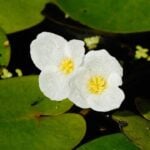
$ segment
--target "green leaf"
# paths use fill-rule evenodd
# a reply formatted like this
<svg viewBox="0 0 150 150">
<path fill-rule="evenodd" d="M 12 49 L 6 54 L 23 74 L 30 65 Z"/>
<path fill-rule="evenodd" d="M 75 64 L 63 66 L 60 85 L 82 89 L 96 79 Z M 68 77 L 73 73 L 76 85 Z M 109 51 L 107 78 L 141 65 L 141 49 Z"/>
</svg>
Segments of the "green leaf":
<svg viewBox="0 0 150 150">
<path fill-rule="evenodd" d="M 90 27 L 104 32 L 119 33 L 125 33 L 142 32 L 149 31 L 150 29 L 150 12 L 149 14 L 150 6 L 150 1 L 140 0 L 116 0 L 114 3 L 114 0 L 62 0 L 50 0 L 53 2 L 58 6 L 67 14 L 72 18 L 77 21 Z"/>
<path fill-rule="evenodd" d="M 65 112 L 70 109 L 73 104 L 69 100 L 59 101 L 61 102 L 53 101 L 52 101 L 44 96 L 41 92 L 39 88 L 38 81 L 38 77 L 36 76 L 23 76 L 25 77 L 10 78 L 12 79 L 2 80 L 0 82 L 0 119 L 3 120 L 11 119 L 13 120 L 16 118 L 18 118 L 26 116 L 32 117 L 33 116 L 42 114 L 43 115 L 57 115 Z"/>
<path fill-rule="evenodd" d="M 9 62 L 10 58 L 10 49 L 9 42 L 3 30 L 0 28 L 0 66 L 7 66 Z"/>
<path fill-rule="evenodd" d="M 0 0 L 0 24 L 3 29 L 8 33 L 10 33 L 25 29 L 35 25 L 40 22 L 43 18 L 42 14 L 41 16 L 41 11 L 43 10 L 45 5 L 48 0 L 30 0 L 32 1 L 26 0 Z"/>
<path fill-rule="evenodd" d="M 137 108 L 142 115 L 147 119 L 150 120 L 150 100 L 149 99 L 137 98 L 136 100 L 136 104 Z"/>
<path fill-rule="evenodd" d="M 113 115 L 113 119 L 117 121 L 120 125 L 121 127 L 122 125 L 122 129 L 125 135 L 130 139 L 140 148 L 142 149 L 140 150 L 150 150 L 150 122 L 147 120 L 137 115 L 136 115 L 133 113 L 126 111 L 122 112 L 118 112 Z"/>
<path fill-rule="evenodd" d="M 106 150 L 138 150 L 138 148 L 129 141 L 127 137 L 126 137 L 122 134 L 120 133 L 116 133 L 118 134 L 114 134 L 101 137 L 90 142 L 83 145 L 76 150 L 101 150 L 99 149 Z"/>
<path fill-rule="evenodd" d="M 63 114 L 53 117 L 44 117 L 40 119 L 34 119 L 36 118 L 31 119 L 23 118 L 25 119 L 20 119 L 12 121 L 7 120 L 7 121 L 0 122 L 0 149 L 3 150 L 56 150 L 70 150 L 76 146 L 80 141 L 85 133 L 85 123 L 82 117 L 76 114 Z"/>
<path fill-rule="evenodd" d="M 27 76 L 25 77 L 12 78 L 10 79 L 0 81 L 0 140 L 0 149 L 3 150 L 44 150 L 68 150 L 73 148 L 80 142 L 83 137 L 85 133 L 86 125 L 84 119 L 80 115 L 74 114 L 61 114 L 68 110 L 73 104 L 69 100 L 65 100 L 60 102 L 52 101 L 47 98 L 40 92 L 38 84 L 38 76 Z"/>
</svg>

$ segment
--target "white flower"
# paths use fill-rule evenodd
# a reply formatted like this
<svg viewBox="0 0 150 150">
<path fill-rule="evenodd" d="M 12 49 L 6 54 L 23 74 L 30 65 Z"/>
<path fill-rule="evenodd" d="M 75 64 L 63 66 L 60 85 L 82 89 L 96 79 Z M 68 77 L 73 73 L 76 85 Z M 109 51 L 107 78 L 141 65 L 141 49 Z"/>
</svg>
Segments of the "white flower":
<svg viewBox="0 0 150 150">
<path fill-rule="evenodd" d="M 82 108 L 90 108 L 96 111 L 101 111 L 103 112 L 112 110 L 118 108 L 121 104 L 124 98 L 124 94 L 122 90 L 118 87 L 122 84 L 122 80 L 123 70 L 121 66 L 116 59 L 109 54 L 106 50 L 101 50 L 97 51 L 90 51 L 90 52 L 86 54 L 84 61 L 83 66 L 79 68 L 77 72 L 73 75 L 72 80 L 70 80 L 70 88 L 71 90 L 68 98 L 78 106 Z"/>
<path fill-rule="evenodd" d="M 85 51 L 84 46 L 84 42 L 79 40 L 73 40 L 67 41 L 62 37 L 52 33 L 44 32 L 40 34 L 39 34 L 35 40 L 31 43 L 31 57 L 34 63 L 41 71 L 41 73 L 39 77 L 39 83 L 41 91 L 48 97 L 53 100 L 58 100 L 56 101 L 62 100 L 68 97 L 68 96 L 70 89 L 68 85 L 70 79 L 77 69 L 81 64 L 82 63 Z"/>
</svg>

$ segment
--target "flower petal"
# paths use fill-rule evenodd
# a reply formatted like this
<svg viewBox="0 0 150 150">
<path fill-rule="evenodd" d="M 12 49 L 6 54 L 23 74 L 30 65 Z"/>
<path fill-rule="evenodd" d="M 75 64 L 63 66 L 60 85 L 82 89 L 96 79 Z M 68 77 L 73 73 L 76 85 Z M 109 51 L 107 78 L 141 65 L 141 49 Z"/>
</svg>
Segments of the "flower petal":
<svg viewBox="0 0 150 150">
<path fill-rule="evenodd" d="M 114 87 L 112 88 L 110 88 L 105 91 L 105 92 L 98 96 L 96 95 L 92 95 L 88 97 L 88 101 L 89 105 L 93 110 L 98 111 L 104 112 L 119 108 L 121 104 L 125 97 L 123 92 L 120 88 L 116 87 L 116 88 Z"/>
<path fill-rule="evenodd" d="M 87 67 L 94 73 L 100 74 L 108 77 L 109 74 L 115 72 L 113 73 L 118 73 L 121 77 L 123 74 L 123 70 L 121 66 L 115 57 L 111 56 L 106 50 L 99 50 L 97 51 L 91 51 L 86 54 L 84 64 L 85 62 L 85 66 Z"/>
<path fill-rule="evenodd" d="M 31 57 L 35 65 L 41 70 L 47 68 L 51 63 L 52 62 L 53 64 L 53 59 L 58 58 L 53 56 L 55 56 L 54 53 L 57 49 L 57 52 L 59 49 L 61 54 L 61 49 L 66 46 L 67 41 L 62 37 L 53 33 L 45 32 L 41 32 L 43 33 L 40 33 L 34 41 L 32 41 L 30 48 L 31 49 L 30 54 L 31 52 Z"/>
<path fill-rule="evenodd" d="M 48 70 L 43 70 L 45 71 L 42 71 L 39 77 L 39 85 L 41 90 L 44 94 L 45 95 L 51 99 L 51 100 L 55 100 L 58 101 L 62 100 L 68 97 L 69 91 L 70 90 L 68 86 L 68 79 L 64 78 L 65 77 L 60 74 L 61 73 L 56 72 L 52 72 Z"/>
<path fill-rule="evenodd" d="M 108 82 L 109 86 L 121 86 L 122 84 L 122 77 L 121 77 L 116 73 L 111 73 L 108 78 Z"/>
<path fill-rule="evenodd" d="M 67 45 L 68 47 L 66 52 L 68 56 L 73 57 L 73 58 L 75 62 L 76 66 L 78 66 L 83 62 L 83 58 L 85 53 L 84 42 L 80 40 L 70 40 Z"/>
<path fill-rule="evenodd" d="M 85 73 L 88 71 L 84 68 L 79 68 L 77 72 L 74 74 L 70 80 L 69 85 L 70 89 L 70 93 L 68 99 L 69 97 L 70 101 L 74 102 L 73 103 L 81 108 L 89 108 L 88 104 L 86 100 L 88 96 L 88 92 L 86 90 L 86 83 L 88 76 L 85 75 L 89 73 Z"/>
</svg>

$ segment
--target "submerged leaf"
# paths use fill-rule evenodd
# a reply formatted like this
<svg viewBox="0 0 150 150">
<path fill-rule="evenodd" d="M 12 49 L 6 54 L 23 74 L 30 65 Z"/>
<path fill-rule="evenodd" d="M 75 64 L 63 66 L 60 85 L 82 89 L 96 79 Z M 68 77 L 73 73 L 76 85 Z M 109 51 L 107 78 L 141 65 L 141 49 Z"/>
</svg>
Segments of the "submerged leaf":
<svg viewBox="0 0 150 150">
<path fill-rule="evenodd" d="M 136 104 L 137 108 L 142 115 L 147 119 L 150 120 L 150 100 L 148 99 L 137 98 L 136 100 Z"/>
<path fill-rule="evenodd" d="M 123 131 L 126 136 L 130 139 L 142 150 L 149 150 L 150 148 L 150 122 L 145 119 L 144 119 L 141 117 L 130 112 L 126 111 L 122 112 L 118 112 L 113 115 L 113 119 L 117 121 L 120 125 L 123 125 L 122 128 Z"/>
<path fill-rule="evenodd" d="M 136 146 L 129 141 L 127 137 L 126 137 L 122 134 L 120 133 L 116 133 L 118 134 L 114 134 L 101 137 L 90 142 L 83 145 L 76 150 L 101 150 L 99 149 L 106 150 L 128 150 L 126 149 L 131 150 L 139 150 Z"/>
</svg>

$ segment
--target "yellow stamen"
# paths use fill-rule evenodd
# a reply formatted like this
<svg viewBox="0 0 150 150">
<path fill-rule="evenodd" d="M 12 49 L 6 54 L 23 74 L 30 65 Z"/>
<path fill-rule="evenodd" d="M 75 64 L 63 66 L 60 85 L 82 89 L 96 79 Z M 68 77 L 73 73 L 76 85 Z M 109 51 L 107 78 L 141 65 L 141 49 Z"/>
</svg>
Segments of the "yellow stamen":
<svg viewBox="0 0 150 150">
<path fill-rule="evenodd" d="M 87 86 L 90 93 L 95 94 L 99 94 L 103 92 L 106 88 L 106 81 L 102 76 L 96 75 L 94 76 L 92 76 L 88 81 Z"/>
<path fill-rule="evenodd" d="M 70 58 L 64 58 L 60 63 L 60 67 L 59 65 L 60 71 L 61 71 L 66 75 L 67 75 L 73 72 L 74 68 L 74 63 L 72 59 Z"/>
</svg>

